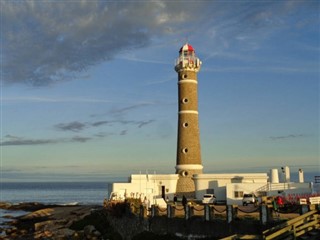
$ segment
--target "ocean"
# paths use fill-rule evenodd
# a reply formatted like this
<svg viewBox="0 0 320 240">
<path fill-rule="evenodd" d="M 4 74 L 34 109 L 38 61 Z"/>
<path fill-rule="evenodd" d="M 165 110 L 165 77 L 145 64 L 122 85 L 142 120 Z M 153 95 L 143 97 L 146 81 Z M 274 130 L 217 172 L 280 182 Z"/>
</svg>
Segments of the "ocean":
<svg viewBox="0 0 320 240">
<path fill-rule="evenodd" d="M 103 205 L 103 200 L 109 197 L 108 190 L 108 183 L 104 182 L 2 182 L 0 185 L 0 202 L 9 202 L 15 204 L 26 202 L 35 202 L 47 204 L 73 204 L 77 203 L 81 205 Z M 27 214 L 23 211 L 13 211 L 2 209 L 0 209 L 0 227 L 6 227 L 1 224 L 12 220 L 4 217 L 4 216 L 9 215 L 15 217 Z"/>
<path fill-rule="evenodd" d="M 105 198 L 108 198 L 108 183 L 104 182 L 2 182 L 0 185 L 1 192 L 0 193 L 0 201 L 3 202 L 17 203 L 26 202 L 35 202 L 51 204 L 68 204 L 72 203 L 85 204 L 89 204 L 102 205 Z"/>
</svg>

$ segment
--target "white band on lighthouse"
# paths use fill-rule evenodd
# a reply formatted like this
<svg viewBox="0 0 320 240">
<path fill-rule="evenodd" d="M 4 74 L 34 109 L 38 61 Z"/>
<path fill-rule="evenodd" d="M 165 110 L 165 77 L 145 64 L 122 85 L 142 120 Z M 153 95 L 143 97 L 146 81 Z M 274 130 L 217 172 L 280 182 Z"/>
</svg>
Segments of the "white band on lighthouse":
<svg viewBox="0 0 320 240">
<path fill-rule="evenodd" d="M 199 83 L 195 80 L 191 79 L 185 79 L 183 80 L 179 80 L 178 84 L 187 83 L 193 83 L 197 84 Z"/>
<path fill-rule="evenodd" d="M 180 113 L 178 114 L 185 114 L 183 113 L 192 114 L 198 114 L 198 111 L 192 110 L 182 110 L 178 112 Z"/>
<path fill-rule="evenodd" d="M 176 165 L 176 170 L 202 170 L 203 168 L 203 166 L 199 164 L 182 164 L 180 165 Z"/>
</svg>

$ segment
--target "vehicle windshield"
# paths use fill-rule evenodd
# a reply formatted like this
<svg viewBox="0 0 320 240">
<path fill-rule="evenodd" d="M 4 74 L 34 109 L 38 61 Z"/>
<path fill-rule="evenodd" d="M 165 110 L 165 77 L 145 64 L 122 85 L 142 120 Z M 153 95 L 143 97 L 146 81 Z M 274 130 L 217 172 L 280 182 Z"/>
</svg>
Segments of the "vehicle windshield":
<svg viewBox="0 0 320 240">
<path fill-rule="evenodd" d="M 204 198 L 208 198 L 215 197 L 213 195 L 204 195 Z"/>
</svg>

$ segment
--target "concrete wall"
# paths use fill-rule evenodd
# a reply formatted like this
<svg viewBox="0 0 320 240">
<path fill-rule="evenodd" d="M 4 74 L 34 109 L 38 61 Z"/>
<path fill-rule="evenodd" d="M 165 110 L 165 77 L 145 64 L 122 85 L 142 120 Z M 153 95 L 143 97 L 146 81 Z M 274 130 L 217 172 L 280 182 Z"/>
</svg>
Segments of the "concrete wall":
<svg viewBox="0 0 320 240">
<path fill-rule="evenodd" d="M 226 201 L 229 197 L 226 188 L 227 184 L 234 183 L 242 183 L 248 185 L 258 183 L 262 186 L 267 184 L 268 177 L 266 173 L 235 173 L 231 174 L 197 174 L 193 176 L 195 182 L 196 194 L 196 199 L 202 199 L 203 195 L 209 190 L 213 190 L 216 197 L 218 201 Z"/>
</svg>

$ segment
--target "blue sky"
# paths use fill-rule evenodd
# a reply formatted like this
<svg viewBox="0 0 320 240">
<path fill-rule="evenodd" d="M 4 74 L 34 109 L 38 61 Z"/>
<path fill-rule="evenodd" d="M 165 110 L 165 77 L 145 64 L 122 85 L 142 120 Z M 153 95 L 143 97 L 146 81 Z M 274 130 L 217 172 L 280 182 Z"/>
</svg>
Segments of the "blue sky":
<svg viewBox="0 0 320 240">
<path fill-rule="evenodd" d="M 320 172 L 319 143 L 320 19 L 319 15 L 320 5 L 317 1 L 88 1 L 5 1 L 0 2 L 1 11 L 1 181 L 106 180 L 117 177 L 126 178 L 129 174 L 155 170 L 159 173 L 174 173 L 176 150 L 177 118 L 177 75 L 174 69 L 174 62 L 182 45 L 187 41 L 195 48 L 197 56 L 203 61 L 202 68 L 198 75 L 199 107 L 202 159 L 205 172 L 265 172 L 274 167 L 290 166 L 292 172 L 302 167 L 305 172 Z"/>
</svg>

